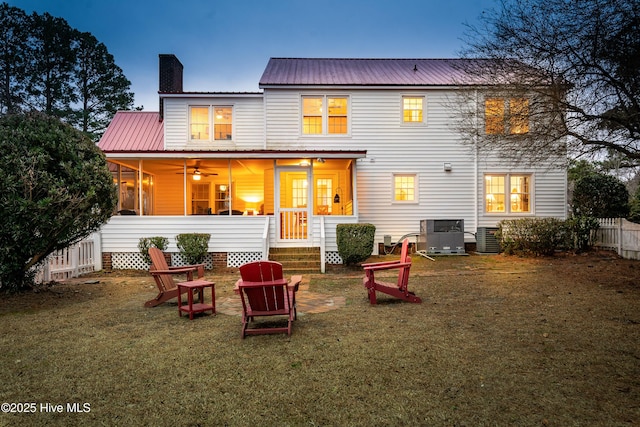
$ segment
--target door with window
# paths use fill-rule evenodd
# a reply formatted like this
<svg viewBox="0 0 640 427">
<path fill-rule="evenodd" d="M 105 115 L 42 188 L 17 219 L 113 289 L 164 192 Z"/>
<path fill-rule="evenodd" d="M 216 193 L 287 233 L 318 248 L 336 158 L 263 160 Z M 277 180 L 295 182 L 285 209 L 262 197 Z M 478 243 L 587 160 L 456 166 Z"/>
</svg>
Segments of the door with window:
<svg viewBox="0 0 640 427">
<path fill-rule="evenodd" d="M 309 216 L 310 202 L 309 173 L 308 169 L 296 168 L 282 169 L 278 171 L 278 212 L 278 235 L 281 241 L 307 241 L 309 232 Z"/>
</svg>

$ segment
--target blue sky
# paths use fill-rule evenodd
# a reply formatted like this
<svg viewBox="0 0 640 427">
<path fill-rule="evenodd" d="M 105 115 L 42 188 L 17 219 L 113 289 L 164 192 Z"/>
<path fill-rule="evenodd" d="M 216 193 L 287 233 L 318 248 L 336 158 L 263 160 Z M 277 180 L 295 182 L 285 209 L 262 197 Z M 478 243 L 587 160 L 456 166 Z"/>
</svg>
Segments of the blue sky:
<svg viewBox="0 0 640 427">
<path fill-rule="evenodd" d="M 462 47 L 461 38 L 465 30 L 464 23 L 475 24 L 483 10 L 496 7 L 496 0 L 326 0 L 319 2 L 304 0 L 185 0 L 176 1 L 152 0 L 7 0 L 8 4 L 21 8 L 27 12 L 47 13 L 66 19 L 73 28 L 91 33 L 107 47 L 132 84 L 136 106 L 143 105 L 146 111 L 158 111 L 158 54 L 174 53 L 184 65 L 184 91 L 259 91 L 258 82 L 269 57 L 439 58 L 456 57 Z"/>
</svg>

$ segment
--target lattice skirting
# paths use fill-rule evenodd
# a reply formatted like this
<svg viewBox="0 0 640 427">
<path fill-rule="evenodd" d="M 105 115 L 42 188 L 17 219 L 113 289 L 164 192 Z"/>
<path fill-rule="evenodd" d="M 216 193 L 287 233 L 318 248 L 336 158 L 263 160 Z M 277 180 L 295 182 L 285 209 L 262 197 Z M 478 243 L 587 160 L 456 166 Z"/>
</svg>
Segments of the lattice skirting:
<svg viewBox="0 0 640 427">
<path fill-rule="evenodd" d="M 135 252 L 133 253 L 112 253 L 112 269 L 118 269 L 148 270 L 149 266 L 143 259 L 140 253 Z M 261 260 L 261 252 L 231 252 L 227 254 L 227 267 L 238 267 L 244 263 Z M 179 253 L 171 253 L 171 262 L 173 266 L 181 266 L 186 264 Z M 213 263 L 211 253 L 204 259 L 205 269 L 213 269 Z"/>
<path fill-rule="evenodd" d="M 145 262 L 140 253 L 112 253 L 112 269 L 119 269 L 148 270 L 150 266 Z M 171 253 L 171 266 L 182 266 L 186 264 L 179 253 Z M 205 269 L 212 269 L 212 259 L 210 254 L 204 259 Z"/>
<path fill-rule="evenodd" d="M 149 266 L 143 259 L 140 253 L 135 252 L 133 253 L 112 253 L 112 269 L 118 269 L 148 270 Z M 227 267 L 238 267 L 246 263 L 261 260 L 261 252 L 229 252 L 227 255 Z M 326 251 L 326 260 L 327 264 L 343 264 L 342 259 L 337 251 Z M 186 264 L 179 253 L 171 253 L 171 261 L 173 266 L 181 266 Z M 213 269 L 213 261 L 210 253 L 205 259 L 204 263 L 206 269 Z"/>
<path fill-rule="evenodd" d="M 229 252 L 227 255 L 227 267 L 238 267 L 246 263 L 261 260 L 262 256 L 262 252 Z"/>
<path fill-rule="evenodd" d="M 341 257 L 337 251 L 327 251 L 326 253 L 325 251 L 326 263 L 329 264 L 343 264 L 343 261 Z"/>
</svg>

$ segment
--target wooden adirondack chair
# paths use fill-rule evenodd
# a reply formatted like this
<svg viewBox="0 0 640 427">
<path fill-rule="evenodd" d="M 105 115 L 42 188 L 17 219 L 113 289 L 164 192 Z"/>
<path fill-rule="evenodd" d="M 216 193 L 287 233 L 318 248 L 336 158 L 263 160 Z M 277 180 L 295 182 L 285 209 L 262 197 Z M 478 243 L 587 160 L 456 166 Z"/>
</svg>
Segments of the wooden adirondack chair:
<svg viewBox="0 0 640 427">
<path fill-rule="evenodd" d="M 297 317 L 295 296 L 302 278 L 300 275 L 292 276 L 289 281 L 283 277 L 282 264 L 272 261 L 258 261 L 245 264 L 239 267 L 241 278 L 236 283 L 236 291 L 240 294 L 242 303 L 242 338 L 248 335 L 278 333 L 285 332 L 291 336 L 292 323 Z M 264 317 L 267 316 L 287 316 L 287 327 L 259 327 L 254 324 L 252 328 L 248 327 L 250 322 L 253 322 L 255 317 Z"/>
<path fill-rule="evenodd" d="M 412 292 L 408 291 L 408 285 L 409 273 L 411 266 L 411 259 L 408 253 L 408 239 L 405 239 L 402 244 L 401 255 L 400 260 L 375 263 L 371 263 L 363 264 L 365 275 L 363 283 L 368 292 L 369 299 L 371 304 L 376 304 L 376 291 L 388 294 L 403 300 L 415 303 L 422 303 L 421 299 Z M 377 271 L 389 270 L 390 269 L 399 269 L 397 284 L 378 281 L 377 282 L 373 274 Z"/>
<path fill-rule="evenodd" d="M 186 275 L 186 281 L 190 281 L 194 280 L 193 274 L 197 272 L 197 278 L 202 278 L 204 275 L 204 264 L 193 265 L 178 267 L 169 267 L 162 251 L 154 247 L 150 247 L 149 252 L 152 263 L 150 269 L 150 273 L 155 280 L 159 293 L 155 298 L 148 301 L 144 304 L 147 307 L 154 307 L 178 296 L 178 289 L 174 280 L 174 275 Z"/>
</svg>

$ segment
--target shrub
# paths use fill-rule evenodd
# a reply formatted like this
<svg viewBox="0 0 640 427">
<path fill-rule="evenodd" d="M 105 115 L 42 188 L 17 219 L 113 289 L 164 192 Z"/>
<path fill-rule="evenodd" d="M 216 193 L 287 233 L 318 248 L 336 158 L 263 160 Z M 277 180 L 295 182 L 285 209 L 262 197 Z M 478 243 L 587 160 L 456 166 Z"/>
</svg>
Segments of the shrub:
<svg viewBox="0 0 640 427">
<path fill-rule="evenodd" d="M 210 238 L 210 234 L 202 233 L 186 233 L 184 234 L 180 234 L 176 236 L 177 245 L 184 261 L 188 264 L 199 264 L 203 262 L 208 252 L 208 243 Z"/>
<path fill-rule="evenodd" d="M 580 216 L 590 216 L 598 218 L 615 218 L 620 217 L 625 218 L 629 213 L 629 194 L 624 184 L 618 179 L 612 176 L 600 174 L 590 174 L 579 179 L 575 185 L 572 202 L 573 206 L 573 214 Z"/>
<path fill-rule="evenodd" d="M 596 232 L 600 226 L 597 218 L 586 216 L 575 216 L 566 220 L 567 229 L 570 233 L 573 246 L 574 249 L 579 252 L 589 250 L 595 243 Z"/>
<path fill-rule="evenodd" d="M 150 247 L 155 247 L 163 251 L 168 247 L 169 242 L 168 238 L 161 236 L 153 236 L 155 237 L 140 238 L 138 245 L 141 255 L 147 264 L 151 264 L 151 260 L 148 251 Z"/>
<path fill-rule="evenodd" d="M 630 210 L 629 215 L 627 219 L 635 223 L 640 223 L 640 187 L 639 185 L 629 203 Z"/>
<path fill-rule="evenodd" d="M 375 226 L 371 224 L 338 224 L 336 229 L 337 235 L 337 240 L 338 252 L 342 259 L 344 264 L 350 265 L 359 263 L 366 260 L 372 254 L 374 244 Z"/>
<path fill-rule="evenodd" d="M 564 221 L 554 218 L 520 218 L 522 219 L 506 220 L 500 221 L 498 230 L 496 236 L 504 252 L 508 254 L 515 254 L 552 255 L 557 248 L 566 245 L 568 241 L 568 235 L 567 228 Z"/>
<path fill-rule="evenodd" d="M 33 286 L 34 268 L 46 260 L 49 254 L 81 240 L 100 228 L 111 216 L 117 202 L 117 192 L 104 155 L 92 140 L 81 132 L 55 118 L 38 113 L 7 115 L 0 118 L 0 218 L 0 291 L 19 291 Z"/>
</svg>

